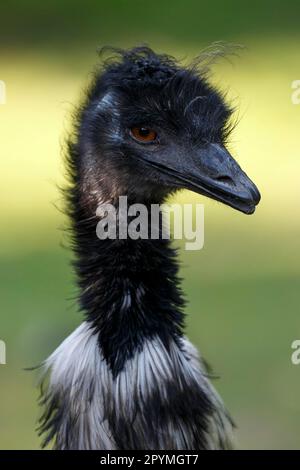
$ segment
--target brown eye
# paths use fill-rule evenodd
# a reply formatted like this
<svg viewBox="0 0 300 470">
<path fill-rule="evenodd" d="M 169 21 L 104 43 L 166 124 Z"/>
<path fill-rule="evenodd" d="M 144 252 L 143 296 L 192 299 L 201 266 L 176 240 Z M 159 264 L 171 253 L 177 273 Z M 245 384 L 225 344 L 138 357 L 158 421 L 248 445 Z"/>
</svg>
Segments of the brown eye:
<svg viewBox="0 0 300 470">
<path fill-rule="evenodd" d="M 133 138 L 139 142 L 144 143 L 150 143 L 155 141 L 157 137 L 157 133 L 152 129 L 145 127 L 133 127 L 129 130 Z"/>
</svg>

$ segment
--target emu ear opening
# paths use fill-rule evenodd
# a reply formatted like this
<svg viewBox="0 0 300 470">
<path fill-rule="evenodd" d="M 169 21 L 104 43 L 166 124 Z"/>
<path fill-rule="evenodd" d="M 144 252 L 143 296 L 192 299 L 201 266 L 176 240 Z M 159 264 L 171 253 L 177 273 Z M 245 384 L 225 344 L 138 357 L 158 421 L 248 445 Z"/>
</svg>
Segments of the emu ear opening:
<svg viewBox="0 0 300 470">
<path fill-rule="evenodd" d="M 108 109 L 112 107 L 114 102 L 114 96 L 113 92 L 109 91 L 101 98 L 97 106 L 97 110 L 104 110 Z"/>
<path fill-rule="evenodd" d="M 107 91 L 100 99 L 97 104 L 96 107 L 96 111 L 97 113 L 101 113 L 101 112 L 110 114 L 116 117 L 117 117 L 119 113 L 118 114 L 117 108 L 118 110 L 119 99 L 116 92 L 112 91 Z"/>
</svg>

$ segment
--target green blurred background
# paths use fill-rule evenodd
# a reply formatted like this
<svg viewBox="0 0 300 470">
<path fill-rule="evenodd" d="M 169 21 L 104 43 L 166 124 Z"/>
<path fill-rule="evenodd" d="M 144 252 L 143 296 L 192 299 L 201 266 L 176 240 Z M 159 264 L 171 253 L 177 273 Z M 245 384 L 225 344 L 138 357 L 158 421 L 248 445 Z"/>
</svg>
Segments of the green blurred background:
<svg viewBox="0 0 300 470">
<path fill-rule="evenodd" d="M 299 298 L 300 172 L 299 145 L 300 105 L 293 105 L 291 99 L 291 82 L 300 78 L 299 1 L 257 0 L 251 2 L 227 1 L 133 0 L 63 1 L 12 0 L 1 5 L 0 57 L 0 77 L 7 85 L 7 103 L 0 106 L 0 144 L 1 166 L 0 178 L 1 236 L 0 251 L 1 301 L 0 338 L 7 344 L 7 365 L 0 365 L 0 449 L 38 448 L 39 440 L 35 432 L 38 410 L 37 405 L 36 374 L 22 369 L 41 362 L 81 320 L 74 301 L 75 291 L 68 250 L 61 246 L 68 242 L 60 227 L 66 222 L 55 206 L 61 204 L 57 185 L 63 182 L 61 147 L 69 122 L 69 115 L 89 77 L 89 72 L 97 61 L 96 48 L 108 44 L 124 47 L 146 42 L 159 51 L 170 53 L 180 58 L 191 58 L 213 41 L 223 40 L 245 45 L 238 58 L 220 62 L 214 69 L 214 80 L 224 90 L 228 89 L 238 108 L 239 124 L 232 136 L 231 151 L 262 191 L 262 201 L 255 216 L 247 217 L 219 204 L 188 193 L 179 194 L 178 200 L 205 202 L 205 248 L 198 252 L 181 251 L 184 288 L 189 300 L 187 323 L 188 334 L 220 377 L 215 383 L 237 423 L 237 440 L 239 448 L 300 448 L 300 366 L 291 365 L 291 342 L 300 337 Z"/>
</svg>

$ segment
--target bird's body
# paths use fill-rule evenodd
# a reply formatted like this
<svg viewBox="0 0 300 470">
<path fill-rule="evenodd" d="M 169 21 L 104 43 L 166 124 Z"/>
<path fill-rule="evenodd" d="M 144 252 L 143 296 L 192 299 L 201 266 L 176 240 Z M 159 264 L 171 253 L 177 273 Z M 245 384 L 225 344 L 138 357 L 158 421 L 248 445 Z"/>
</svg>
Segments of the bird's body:
<svg viewBox="0 0 300 470">
<path fill-rule="evenodd" d="M 183 300 L 179 285 L 176 253 L 167 239 L 113 239 L 99 240 L 96 235 L 97 207 L 102 204 L 111 204 L 119 212 L 119 196 L 127 195 L 129 204 L 141 203 L 150 208 L 151 204 L 160 204 L 172 191 L 184 187 L 209 195 L 247 213 L 252 213 L 259 198 L 257 190 L 221 144 L 229 112 L 220 95 L 193 71 L 179 68 L 174 61 L 165 56 L 158 56 L 145 47 L 123 53 L 97 75 L 79 112 L 74 136 L 69 145 L 69 166 L 71 183 L 67 193 L 69 212 L 72 223 L 75 264 L 80 292 L 80 307 L 87 319 L 61 344 L 45 363 L 50 372 L 50 384 L 44 396 L 45 413 L 42 419 L 41 431 L 46 433 L 46 443 L 54 439 L 54 447 L 60 449 L 231 449 L 232 423 L 220 399 L 208 379 L 204 363 L 184 334 Z M 200 177 L 197 168 L 197 152 L 202 155 Z M 194 155 L 189 162 L 188 154 Z M 157 229 L 161 231 L 160 220 Z"/>
<path fill-rule="evenodd" d="M 186 338 L 170 339 L 167 347 L 158 336 L 145 340 L 141 349 L 136 351 L 118 374 L 114 376 L 104 357 L 100 354 L 97 334 L 86 321 L 63 342 L 47 361 L 52 370 L 51 381 L 51 406 L 55 407 L 56 448 L 63 449 L 133 450 L 138 449 L 184 450 L 193 449 L 228 449 L 232 447 L 232 424 L 222 402 L 209 382 L 204 368 L 200 363 L 196 350 Z"/>
</svg>

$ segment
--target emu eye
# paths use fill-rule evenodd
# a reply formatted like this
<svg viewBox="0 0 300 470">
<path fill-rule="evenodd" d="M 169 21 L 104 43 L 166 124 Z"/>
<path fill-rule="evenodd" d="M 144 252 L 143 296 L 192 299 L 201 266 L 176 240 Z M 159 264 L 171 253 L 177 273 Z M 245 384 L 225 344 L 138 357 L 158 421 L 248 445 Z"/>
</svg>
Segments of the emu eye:
<svg viewBox="0 0 300 470">
<path fill-rule="evenodd" d="M 133 138 L 139 142 L 144 143 L 148 143 L 155 142 L 157 138 L 157 133 L 152 129 L 145 127 L 133 127 L 130 129 L 130 133 Z"/>
</svg>

